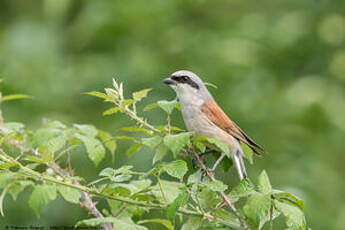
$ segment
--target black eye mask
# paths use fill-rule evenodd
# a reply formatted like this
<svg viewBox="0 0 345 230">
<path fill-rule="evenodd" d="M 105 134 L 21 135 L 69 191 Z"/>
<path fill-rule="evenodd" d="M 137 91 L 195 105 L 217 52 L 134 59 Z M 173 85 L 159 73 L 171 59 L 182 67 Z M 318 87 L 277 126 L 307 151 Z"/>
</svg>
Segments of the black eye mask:
<svg viewBox="0 0 345 230">
<path fill-rule="evenodd" d="M 199 85 L 190 78 L 187 76 L 172 76 L 171 79 L 179 83 L 191 85 L 190 86 L 193 88 L 198 89 L 200 88 Z"/>
</svg>

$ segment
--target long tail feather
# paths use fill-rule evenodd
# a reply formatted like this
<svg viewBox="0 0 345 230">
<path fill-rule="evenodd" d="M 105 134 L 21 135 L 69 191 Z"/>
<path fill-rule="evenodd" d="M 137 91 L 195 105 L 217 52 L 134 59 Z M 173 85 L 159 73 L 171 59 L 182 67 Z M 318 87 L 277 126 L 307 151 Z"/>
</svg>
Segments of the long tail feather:
<svg viewBox="0 0 345 230">
<path fill-rule="evenodd" d="M 242 153 L 240 151 L 236 151 L 236 152 L 233 157 L 234 164 L 236 167 L 240 180 L 242 180 L 248 177 L 247 176 L 247 175 L 245 166 Z"/>
</svg>

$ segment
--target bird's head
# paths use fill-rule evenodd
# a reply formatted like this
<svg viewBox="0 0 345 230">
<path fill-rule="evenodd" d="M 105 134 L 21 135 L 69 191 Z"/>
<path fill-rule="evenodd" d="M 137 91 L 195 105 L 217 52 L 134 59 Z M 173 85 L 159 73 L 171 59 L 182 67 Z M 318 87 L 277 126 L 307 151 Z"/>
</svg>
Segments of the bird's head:
<svg viewBox="0 0 345 230">
<path fill-rule="evenodd" d="M 201 79 L 194 73 L 190 71 L 185 70 L 181 70 L 173 73 L 167 78 L 163 80 L 163 84 L 164 83 L 168 85 L 175 90 L 176 93 L 180 100 L 190 100 L 197 99 L 205 101 L 208 100 L 212 99 L 212 97 L 205 86 L 205 85 Z"/>
</svg>

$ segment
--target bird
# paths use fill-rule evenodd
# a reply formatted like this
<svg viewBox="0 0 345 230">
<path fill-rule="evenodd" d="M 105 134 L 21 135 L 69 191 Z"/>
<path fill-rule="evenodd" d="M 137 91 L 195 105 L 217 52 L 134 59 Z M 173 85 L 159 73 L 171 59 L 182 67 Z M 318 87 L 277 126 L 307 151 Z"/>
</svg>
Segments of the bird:
<svg viewBox="0 0 345 230">
<path fill-rule="evenodd" d="M 243 156 L 243 150 L 241 144 L 241 142 L 247 145 L 255 154 L 260 155 L 265 150 L 252 139 L 234 122 L 229 118 L 216 102 L 204 83 L 199 76 L 192 72 L 187 70 L 180 70 L 173 73 L 162 81 L 171 87 L 175 91 L 180 104 L 182 116 L 187 130 L 194 132 L 195 137 L 202 136 L 209 138 L 215 138 L 226 143 L 228 145 L 231 158 L 236 168 L 240 180 L 247 178 L 247 174 Z M 214 171 L 216 168 L 226 155 L 223 151 L 220 156 L 216 161 L 214 165 L 210 170 Z"/>
</svg>

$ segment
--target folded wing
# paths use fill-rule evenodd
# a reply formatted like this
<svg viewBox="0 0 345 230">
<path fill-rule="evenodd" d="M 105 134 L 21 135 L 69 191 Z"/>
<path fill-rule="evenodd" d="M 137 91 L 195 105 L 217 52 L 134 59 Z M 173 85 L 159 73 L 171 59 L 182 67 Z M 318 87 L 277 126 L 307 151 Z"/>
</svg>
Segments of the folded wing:
<svg viewBox="0 0 345 230">
<path fill-rule="evenodd" d="M 208 118 L 211 121 L 216 125 L 228 133 L 242 142 L 246 144 L 252 149 L 255 154 L 261 155 L 260 151 L 264 152 L 264 150 L 261 146 L 256 143 L 247 135 L 232 121 L 230 119 L 224 112 L 216 103 L 216 102 L 212 100 L 213 101 L 207 101 L 201 106 L 201 110 Z"/>
</svg>

